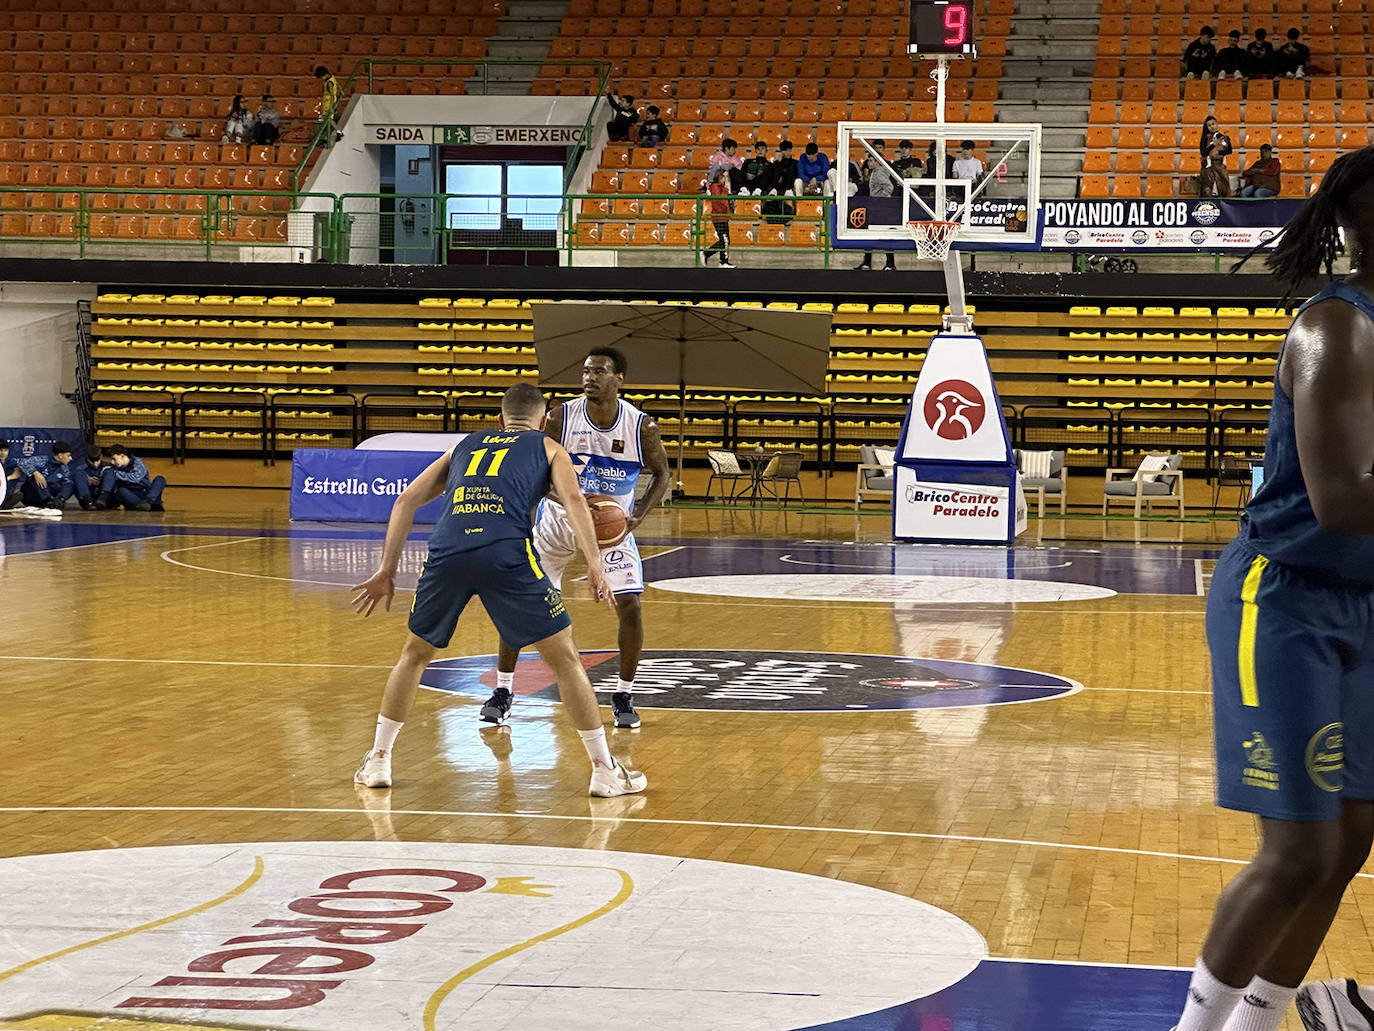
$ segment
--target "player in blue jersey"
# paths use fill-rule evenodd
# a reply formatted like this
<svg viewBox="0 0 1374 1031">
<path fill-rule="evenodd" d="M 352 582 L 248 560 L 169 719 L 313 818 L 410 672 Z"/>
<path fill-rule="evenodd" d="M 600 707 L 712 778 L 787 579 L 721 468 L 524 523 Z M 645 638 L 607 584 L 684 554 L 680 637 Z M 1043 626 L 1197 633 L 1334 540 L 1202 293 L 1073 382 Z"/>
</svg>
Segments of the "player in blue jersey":
<svg viewBox="0 0 1374 1031">
<path fill-rule="evenodd" d="M 555 675 L 564 706 L 592 762 L 590 794 L 605 798 L 644 790 L 647 778 L 616 761 L 610 754 L 594 692 L 579 658 L 559 587 L 543 572 L 531 539 L 531 512 L 552 487 L 568 500 L 567 515 L 577 545 L 588 557 L 598 553 L 591 513 L 577 488 L 577 477 L 567 451 L 542 432 L 546 416 L 544 396 L 530 384 L 516 384 L 503 395 L 500 431 L 468 434 L 452 451 L 433 462 L 395 501 L 388 524 L 381 563 L 374 575 L 354 588 L 356 610 L 367 617 L 380 602 L 390 609 L 397 565 L 416 510 L 443 494 L 446 502 L 432 533 L 408 622 L 409 632 L 399 660 L 388 677 L 373 744 L 355 775 L 355 782 L 369 788 L 391 787 L 394 742 L 412 704 L 423 670 L 450 640 L 463 609 L 475 594 L 480 600 L 503 638 L 519 647 L 533 644 Z M 592 566 L 587 577 L 598 600 L 613 606 L 610 587 L 599 566 Z"/>
<path fill-rule="evenodd" d="M 618 395 L 628 368 L 624 354 L 614 347 L 598 347 L 589 351 L 582 370 L 583 395 L 562 404 L 550 414 L 545 431 L 567 449 L 577 470 L 582 493 L 607 495 L 618 502 L 627 515 L 627 536 L 613 547 L 601 552 L 601 563 L 615 597 L 618 618 L 619 680 L 611 699 L 615 726 L 630 729 L 641 726 L 632 695 L 644 636 L 640 597 L 644 590 L 642 564 L 633 531 L 661 499 L 669 483 L 669 465 L 656 422 Z M 554 584 L 561 584 L 562 575 L 577 548 L 559 494 L 541 504 L 535 522 L 534 545 Z M 520 648 L 504 637 L 499 645 L 497 687 L 479 715 L 484 724 L 501 725 L 510 715 L 513 698 L 513 679 Z M 635 502 L 636 489 L 641 472 L 646 469 L 652 477 L 639 502 Z"/>
<path fill-rule="evenodd" d="M 1257 854 L 1221 894 L 1176 1031 L 1277 1031 L 1336 914 L 1344 890 L 1367 858 L 1374 835 L 1374 269 L 1364 259 L 1374 253 L 1374 147 L 1339 157 L 1266 260 L 1291 295 L 1325 267 L 1329 277 L 1344 228 L 1356 269 L 1347 280 L 1331 282 L 1301 307 L 1279 352 L 1265 455 L 1263 484 L 1247 507 L 1239 532 L 1218 561 L 1207 602 L 1206 629 L 1211 654 L 1219 805 L 1258 815 L 1261 839 Z M 1307 1025 L 1331 1029 L 1360 1026 L 1334 1020 Z"/>
</svg>

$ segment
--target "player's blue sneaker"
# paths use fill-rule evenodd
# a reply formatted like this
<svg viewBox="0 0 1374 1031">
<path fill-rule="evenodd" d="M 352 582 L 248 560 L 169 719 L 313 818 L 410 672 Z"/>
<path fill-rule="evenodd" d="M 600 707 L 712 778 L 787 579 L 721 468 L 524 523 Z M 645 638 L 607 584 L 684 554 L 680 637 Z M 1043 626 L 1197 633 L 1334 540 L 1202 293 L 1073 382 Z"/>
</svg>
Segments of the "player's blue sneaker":
<svg viewBox="0 0 1374 1031">
<path fill-rule="evenodd" d="M 615 692 L 611 696 L 615 727 L 625 729 L 634 729 L 640 727 L 641 723 L 640 717 L 633 705 L 632 694 L 628 692 Z"/>
<path fill-rule="evenodd" d="M 509 718 L 513 704 L 513 693 L 498 687 L 479 711 L 479 718 L 481 722 L 491 725 L 498 726 L 505 723 Z"/>
</svg>

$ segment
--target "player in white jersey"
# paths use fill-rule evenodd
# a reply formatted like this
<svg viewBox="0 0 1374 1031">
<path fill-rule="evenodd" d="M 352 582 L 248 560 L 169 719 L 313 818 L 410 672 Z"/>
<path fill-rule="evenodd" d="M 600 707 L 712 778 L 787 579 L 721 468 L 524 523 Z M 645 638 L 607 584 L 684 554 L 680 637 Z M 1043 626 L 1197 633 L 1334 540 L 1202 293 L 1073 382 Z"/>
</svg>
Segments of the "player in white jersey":
<svg viewBox="0 0 1374 1031">
<path fill-rule="evenodd" d="M 628 535 L 615 547 L 601 552 L 604 571 L 614 594 L 619 622 L 619 682 L 611 700 L 616 727 L 636 729 L 641 722 L 631 696 L 644 637 L 640 598 L 643 591 L 642 561 L 632 532 L 661 499 L 670 482 L 668 460 L 656 422 L 618 395 L 627 369 L 625 355 L 614 347 L 597 347 L 588 352 L 582 371 L 583 395 L 562 404 L 548 415 L 546 433 L 565 447 L 572 458 L 583 494 L 604 494 L 616 500 L 627 513 Z M 561 504 L 551 496 L 539 504 L 534 525 L 534 543 L 545 572 L 557 586 L 577 547 Z M 479 714 L 483 723 L 502 725 L 510 715 L 518 651 L 500 641 L 496 689 Z M 639 502 L 634 501 L 639 476 L 646 469 L 651 479 Z"/>
</svg>

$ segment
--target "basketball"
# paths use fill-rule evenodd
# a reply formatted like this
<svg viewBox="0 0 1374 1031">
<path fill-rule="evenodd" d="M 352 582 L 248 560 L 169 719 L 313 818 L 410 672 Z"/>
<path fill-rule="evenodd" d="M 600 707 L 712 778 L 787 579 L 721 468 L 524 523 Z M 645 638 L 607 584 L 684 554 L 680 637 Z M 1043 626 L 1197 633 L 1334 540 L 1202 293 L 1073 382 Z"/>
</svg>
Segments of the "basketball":
<svg viewBox="0 0 1374 1031">
<path fill-rule="evenodd" d="M 592 513 L 598 546 L 603 550 L 614 546 L 622 541 L 628 533 L 627 519 L 624 511 L 616 501 L 608 496 L 597 494 L 588 494 L 586 500 Z"/>
</svg>

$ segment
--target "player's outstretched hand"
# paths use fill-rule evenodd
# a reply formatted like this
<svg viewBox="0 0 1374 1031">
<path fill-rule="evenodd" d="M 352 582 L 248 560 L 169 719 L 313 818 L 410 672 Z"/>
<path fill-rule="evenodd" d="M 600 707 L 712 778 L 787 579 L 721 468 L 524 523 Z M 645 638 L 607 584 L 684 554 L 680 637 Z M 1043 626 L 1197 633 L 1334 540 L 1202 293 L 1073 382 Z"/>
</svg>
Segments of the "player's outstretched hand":
<svg viewBox="0 0 1374 1031">
<path fill-rule="evenodd" d="M 604 604 L 613 611 L 615 610 L 615 602 L 613 593 L 603 570 L 598 564 L 588 568 L 588 580 L 596 600 Z"/>
<path fill-rule="evenodd" d="M 380 570 L 367 580 L 350 588 L 356 593 L 353 602 L 356 612 L 364 616 L 370 615 L 380 602 L 384 601 L 386 610 L 390 612 L 391 602 L 395 591 L 394 576 Z"/>
</svg>

